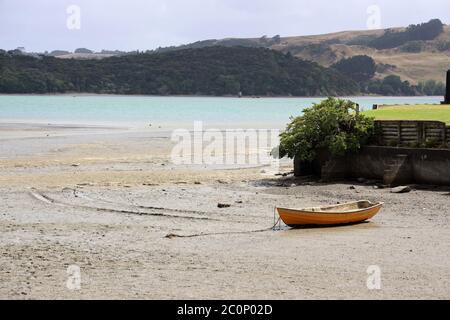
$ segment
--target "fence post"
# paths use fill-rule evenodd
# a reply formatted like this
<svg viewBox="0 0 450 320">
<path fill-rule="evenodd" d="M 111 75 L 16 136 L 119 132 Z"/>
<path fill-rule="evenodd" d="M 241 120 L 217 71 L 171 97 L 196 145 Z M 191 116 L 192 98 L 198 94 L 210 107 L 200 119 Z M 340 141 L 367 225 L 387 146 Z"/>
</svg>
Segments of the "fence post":
<svg viewBox="0 0 450 320">
<path fill-rule="evenodd" d="M 447 142 L 447 128 L 446 123 L 443 123 L 443 144 L 445 145 Z"/>
<path fill-rule="evenodd" d="M 424 127 L 423 122 L 417 122 L 418 139 L 418 145 L 422 144 L 424 137 Z"/>
</svg>

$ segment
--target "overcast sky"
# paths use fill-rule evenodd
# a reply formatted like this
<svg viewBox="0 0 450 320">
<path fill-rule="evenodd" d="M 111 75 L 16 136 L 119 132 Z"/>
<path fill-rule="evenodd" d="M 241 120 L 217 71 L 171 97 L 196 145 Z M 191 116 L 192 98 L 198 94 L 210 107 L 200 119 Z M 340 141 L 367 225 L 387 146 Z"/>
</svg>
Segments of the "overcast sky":
<svg viewBox="0 0 450 320">
<path fill-rule="evenodd" d="M 368 23 L 373 27 L 373 21 L 379 21 L 381 27 L 406 26 L 413 23 L 425 22 L 433 18 L 439 18 L 446 24 L 450 24 L 450 0 L 341 0 L 337 1 L 325 0 L 136 0 L 0 0 L 0 48 L 12 49 L 23 45 L 28 51 L 41 51 L 59 49 L 73 50 L 79 47 L 85 47 L 95 50 L 107 49 L 136 50 L 152 49 L 161 46 L 177 45 L 205 39 L 218 39 L 228 37 L 259 37 L 263 35 L 272 36 L 278 34 L 285 36 L 319 34 L 338 31 L 368 29 Z M 380 14 L 378 20 L 376 11 L 372 5 L 378 6 Z M 76 7 L 80 9 L 79 21 Z"/>
</svg>

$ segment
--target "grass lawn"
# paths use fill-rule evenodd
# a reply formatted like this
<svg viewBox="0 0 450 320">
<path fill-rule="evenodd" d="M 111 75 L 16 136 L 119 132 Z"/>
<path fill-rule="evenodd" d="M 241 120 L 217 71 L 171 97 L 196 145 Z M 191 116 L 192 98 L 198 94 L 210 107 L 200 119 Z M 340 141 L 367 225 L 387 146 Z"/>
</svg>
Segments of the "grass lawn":
<svg viewBox="0 0 450 320">
<path fill-rule="evenodd" d="M 385 107 L 381 109 L 377 110 L 371 110 L 363 112 L 365 115 L 374 117 L 377 120 L 431 120 L 444 122 L 450 125 L 450 105 L 406 105 L 402 106 L 395 106 Z"/>
</svg>

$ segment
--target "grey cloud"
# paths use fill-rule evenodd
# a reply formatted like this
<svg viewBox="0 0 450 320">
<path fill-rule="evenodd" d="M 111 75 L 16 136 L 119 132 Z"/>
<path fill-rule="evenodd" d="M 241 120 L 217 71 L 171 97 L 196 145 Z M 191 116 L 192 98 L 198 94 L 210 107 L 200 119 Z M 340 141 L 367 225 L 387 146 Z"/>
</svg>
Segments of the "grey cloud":
<svg viewBox="0 0 450 320">
<path fill-rule="evenodd" d="M 343 0 L 339 1 L 319 0 L 279 0 L 275 1 L 263 0 L 149 0 L 123 0 L 0 0 L 0 48 L 11 49 L 23 45 L 29 50 L 40 51 L 56 49 L 67 49 L 72 50 L 78 47 L 87 47 L 97 50 L 103 49 L 142 50 L 163 46 L 174 45 L 211 38 L 238 37 L 255 37 L 279 34 L 283 36 L 316 34 L 346 30 L 365 29 L 367 17 L 366 9 L 370 5 L 380 5 L 383 27 L 400 26 L 426 21 L 432 18 L 438 18 L 448 23 L 450 19 L 450 1 L 446 0 L 400 0 L 396 1 L 380 0 Z M 78 5 L 81 9 L 81 30 L 71 31 L 66 28 L 66 7 L 72 4 Z"/>
</svg>

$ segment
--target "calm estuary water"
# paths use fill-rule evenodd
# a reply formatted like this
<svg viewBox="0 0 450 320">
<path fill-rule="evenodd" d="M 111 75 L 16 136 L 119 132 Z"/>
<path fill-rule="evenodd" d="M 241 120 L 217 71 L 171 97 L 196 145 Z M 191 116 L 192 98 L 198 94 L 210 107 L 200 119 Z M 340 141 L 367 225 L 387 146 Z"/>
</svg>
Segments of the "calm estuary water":
<svg viewBox="0 0 450 320">
<path fill-rule="evenodd" d="M 133 125 L 172 126 L 183 124 L 191 124 L 195 121 L 203 121 L 206 126 L 230 126 L 256 125 L 263 126 L 268 125 L 281 127 L 288 122 L 290 116 L 300 115 L 304 108 L 320 101 L 324 98 L 245 98 L 195 97 L 158 97 L 136 96 L 72 96 L 68 95 L 52 96 L 0 95 L 0 122 L 27 122 L 73 124 L 112 124 Z M 442 97 L 348 97 L 359 104 L 364 109 L 371 108 L 373 104 L 430 104 L 439 103 Z"/>
</svg>

